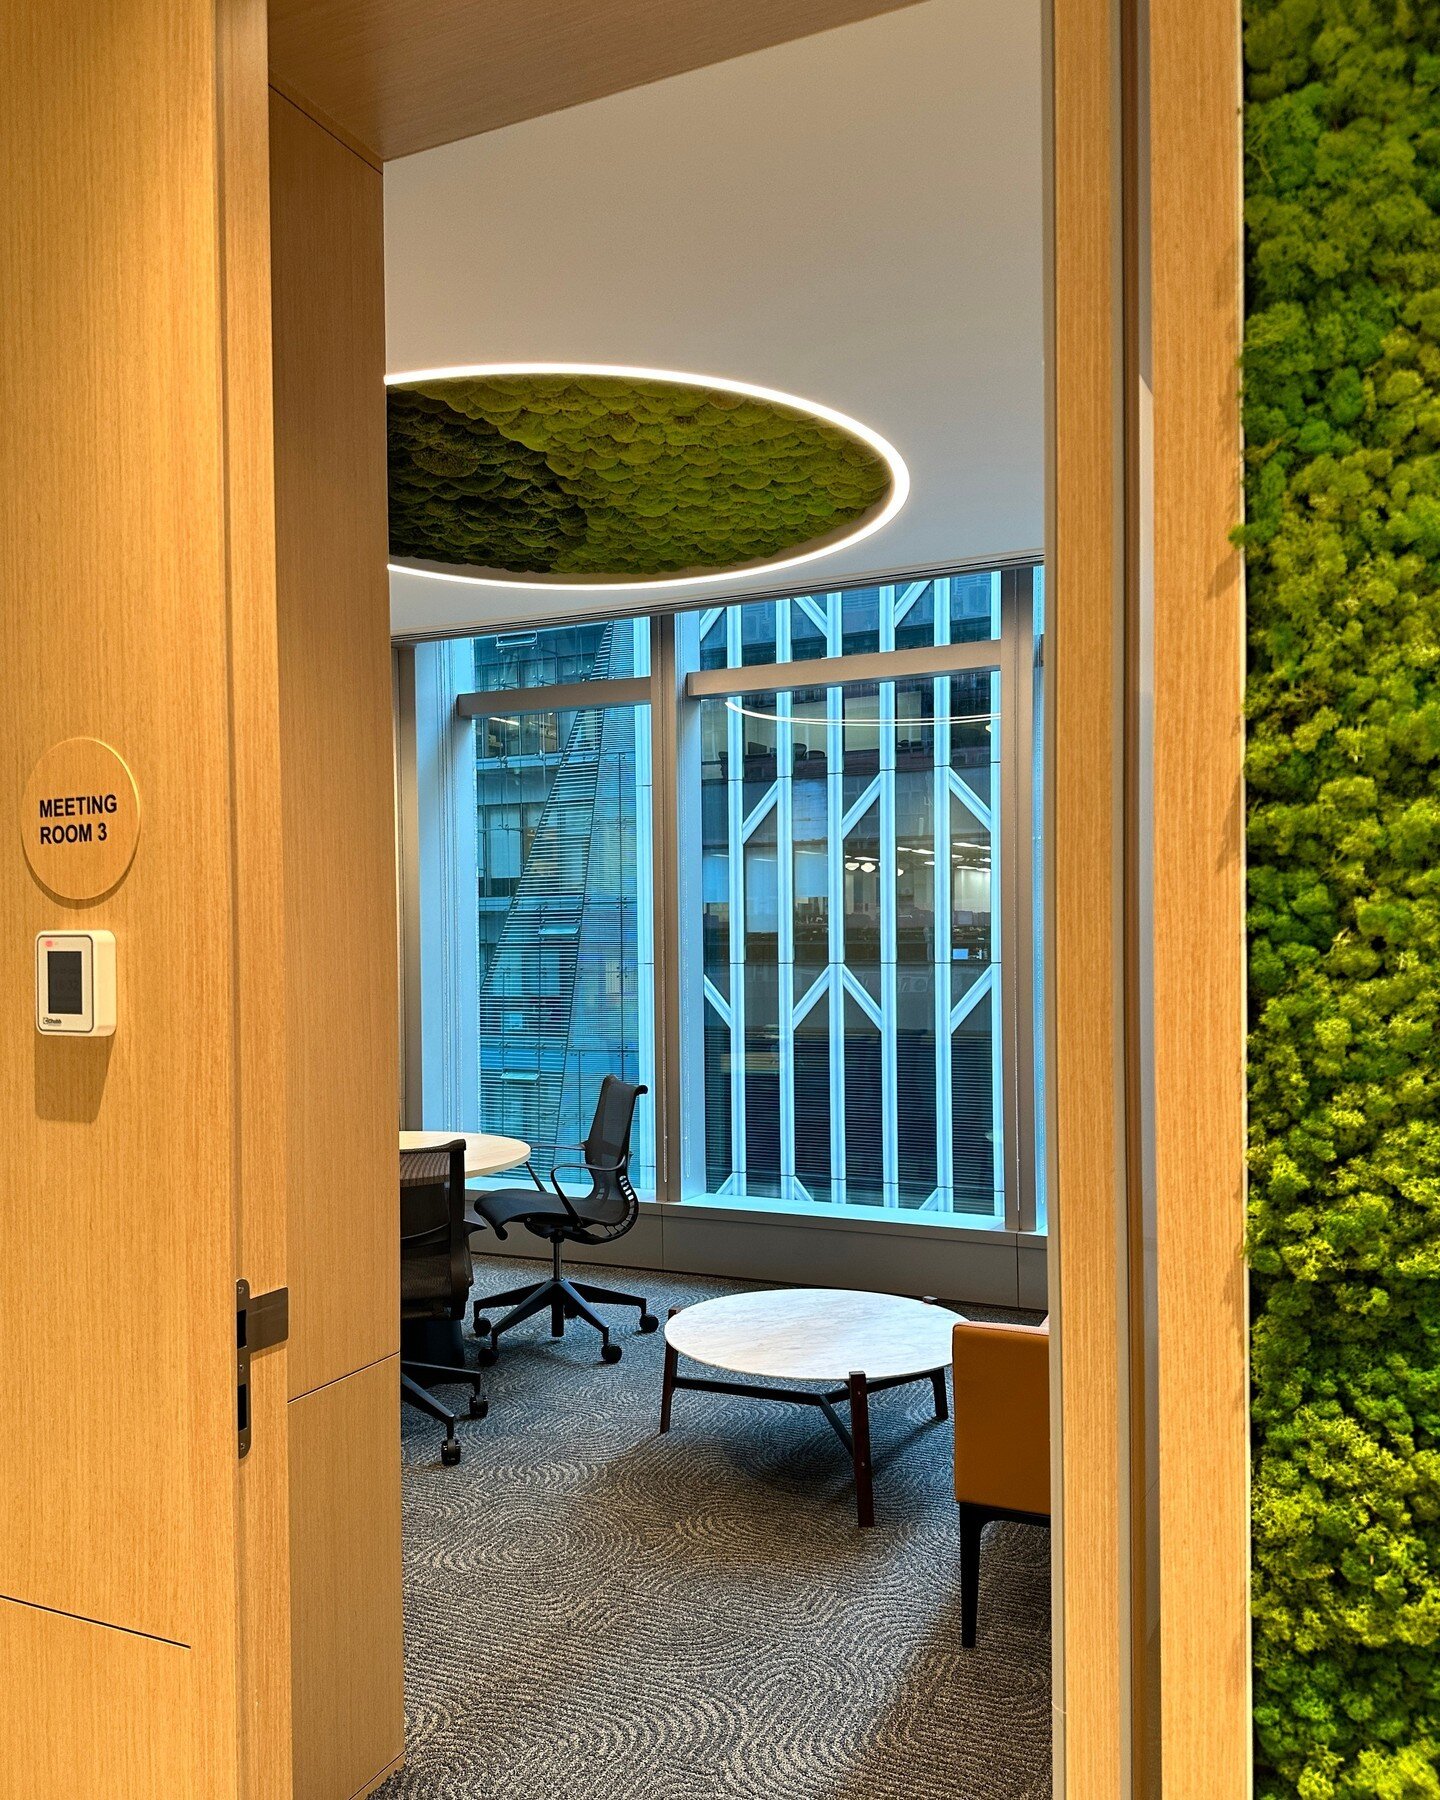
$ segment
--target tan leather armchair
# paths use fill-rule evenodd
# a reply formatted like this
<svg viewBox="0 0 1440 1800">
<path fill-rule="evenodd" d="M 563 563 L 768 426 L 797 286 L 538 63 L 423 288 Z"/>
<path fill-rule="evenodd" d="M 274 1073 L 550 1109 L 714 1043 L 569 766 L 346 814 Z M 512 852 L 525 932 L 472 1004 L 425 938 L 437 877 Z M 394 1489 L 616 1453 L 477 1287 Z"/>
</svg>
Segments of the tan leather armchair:
<svg viewBox="0 0 1440 1800">
<path fill-rule="evenodd" d="M 1050 1510 L 1049 1373 L 1049 1317 L 1038 1326 L 962 1321 L 955 1326 L 953 1337 L 955 1492 L 960 1506 L 962 1646 L 972 1648 L 976 1640 L 981 1539 L 985 1526 L 998 1519 L 1048 1525 Z"/>
</svg>

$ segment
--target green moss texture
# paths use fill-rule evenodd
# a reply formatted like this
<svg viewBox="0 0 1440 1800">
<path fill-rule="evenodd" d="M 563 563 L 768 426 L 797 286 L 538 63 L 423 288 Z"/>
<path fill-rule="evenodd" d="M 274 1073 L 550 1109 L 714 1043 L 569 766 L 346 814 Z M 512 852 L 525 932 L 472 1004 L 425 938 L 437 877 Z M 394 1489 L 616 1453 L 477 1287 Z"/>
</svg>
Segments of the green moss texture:
<svg viewBox="0 0 1440 1800">
<path fill-rule="evenodd" d="M 533 374 L 456 378 L 389 389 L 390 552 L 395 556 L 523 574 L 645 578 L 738 567 L 773 558 L 862 519 L 890 490 L 889 468 L 869 446 L 837 428 L 796 409 L 713 389 L 619 377 Z"/>
<path fill-rule="evenodd" d="M 1440 748 L 1440 0 L 1246 0 L 1247 325 L 1244 358 L 1250 649 L 1248 780 L 1254 1435 L 1255 1696 L 1258 1792 L 1304 1799 L 1440 1797 Z"/>
</svg>

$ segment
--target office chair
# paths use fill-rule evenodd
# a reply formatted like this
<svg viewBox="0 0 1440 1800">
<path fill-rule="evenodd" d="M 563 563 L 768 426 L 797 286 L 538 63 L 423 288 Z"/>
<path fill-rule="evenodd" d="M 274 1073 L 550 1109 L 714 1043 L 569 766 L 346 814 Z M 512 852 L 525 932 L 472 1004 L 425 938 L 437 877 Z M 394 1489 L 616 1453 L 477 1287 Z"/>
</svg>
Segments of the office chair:
<svg viewBox="0 0 1440 1800">
<path fill-rule="evenodd" d="M 577 1148 L 583 1151 L 582 1161 L 555 1164 L 550 1173 L 552 1192 L 547 1191 L 533 1167 L 527 1163 L 535 1189 L 506 1189 L 478 1195 L 475 1209 L 503 1240 L 507 1226 L 518 1223 L 552 1244 L 552 1273 L 548 1281 L 486 1297 L 474 1305 L 474 1329 L 481 1341 L 481 1361 L 493 1362 L 501 1334 L 528 1317 L 550 1308 L 552 1337 L 563 1337 L 567 1318 L 581 1318 L 601 1333 L 601 1359 L 609 1364 L 621 1360 L 621 1346 L 610 1341 L 609 1328 L 593 1309 L 594 1304 L 638 1307 L 640 1332 L 653 1333 L 659 1324 L 644 1298 L 568 1279 L 562 1269 L 562 1249 L 566 1241 L 591 1245 L 611 1242 L 630 1230 L 638 1218 L 638 1199 L 628 1177 L 631 1129 L 636 1101 L 648 1090 L 608 1075 L 603 1079 L 589 1135 Z M 584 1170 L 590 1175 L 590 1193 L 580 1198 L 567 1197 L 558 1178 L 562 1173 Z M 512 1308 L 494 1324 L 484 1314 L 502 1307 Z"/>
<path fill-rule="evenodd" d="M 462 1319 L 474 1276 L 465 1211 L 464 1139 L 434 1148 L 400 1153 L 400 1281 L 402 1322 Z M 443 1405 L 424 1384 L 468 1384 L 472 1390 L 468 1416 L 481 1419 L 488 1411 L 478 1374 L 459 1366 L 418 1361 L 406 1356 L 401 1343 L 401 1400 L 445 1425 L 446 1435 L 441 1451 L 442 1462 L 453 1466 L 461 1461 L 461 1447 L 454 1434 L 458 1415 Z"/>
<path fill-rule="evenodd" d="M 1049 1319 L 1037 1326 L 962 1320 L 953 1333 L 955 1492 L 960 1509 L 961 1645 L 974 1648 L 977 1636 L 982 1532 L 988 1524 L 1001 1519 L 1048 1527 L 1050 1511 L 1050 1452 L 1048 1379 Z"/>
</svg>

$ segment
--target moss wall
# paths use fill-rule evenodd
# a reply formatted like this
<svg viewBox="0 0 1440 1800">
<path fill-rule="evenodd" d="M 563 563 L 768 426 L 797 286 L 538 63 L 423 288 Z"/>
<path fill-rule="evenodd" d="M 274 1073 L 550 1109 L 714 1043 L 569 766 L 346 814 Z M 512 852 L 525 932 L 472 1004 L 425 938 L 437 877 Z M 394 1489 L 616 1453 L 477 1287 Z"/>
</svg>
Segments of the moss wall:
<svg viewBox="0 0 1440 1800">
<path fill-rule="evenodd" d="M 656 577 L 687 571 L 735 568 L 775 557 L 860 520 L 890 492 L 889 467 L 870 446 L 827 422 L 791 407 L 717 389 L 622 377 L 532 374 L 446 378 L 389 389 L 390 542 L 393 555 L 530 574 Z"/>
<path fill-rule="evenodd" d="M 1440 0 L 1246 0 L 1247 323 L 1245 361 L 1250 649 L 1249 793 L 1256 1733 L 1260 1793 L 1292 1797 L 1440 1795 L 1440 891 Z"/>
</svg>

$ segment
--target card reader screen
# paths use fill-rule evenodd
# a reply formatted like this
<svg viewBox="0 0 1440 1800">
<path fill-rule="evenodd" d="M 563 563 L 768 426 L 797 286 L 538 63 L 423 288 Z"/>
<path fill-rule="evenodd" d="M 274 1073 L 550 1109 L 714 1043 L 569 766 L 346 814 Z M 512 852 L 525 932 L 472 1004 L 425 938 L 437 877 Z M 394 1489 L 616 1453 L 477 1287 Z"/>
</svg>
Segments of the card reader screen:
<svg viewBox="0 0 1440 1800">
<path fill-rule="evenodd" d="M 47 952 L 48 970 L 48 1012 L 53 1016 L 80 1016 L 83 1012 L 83 953 L 79 950 L 51 950 Z"/>
</svg>

